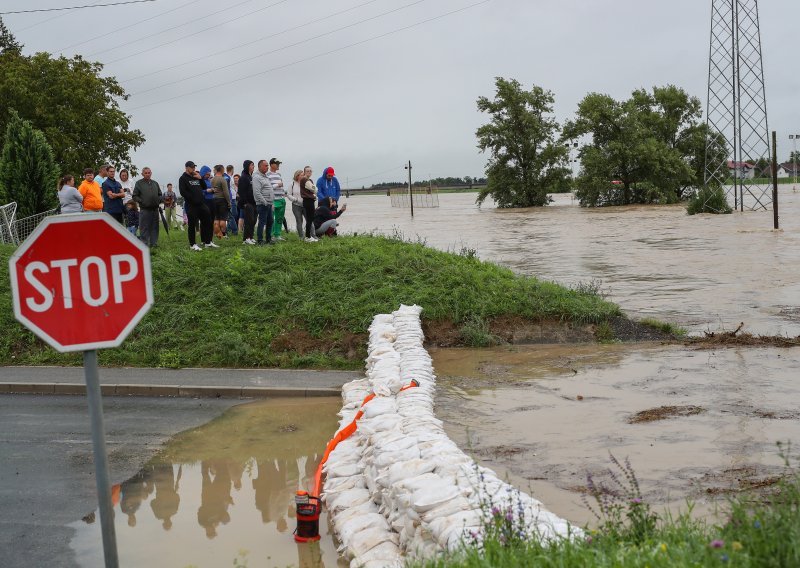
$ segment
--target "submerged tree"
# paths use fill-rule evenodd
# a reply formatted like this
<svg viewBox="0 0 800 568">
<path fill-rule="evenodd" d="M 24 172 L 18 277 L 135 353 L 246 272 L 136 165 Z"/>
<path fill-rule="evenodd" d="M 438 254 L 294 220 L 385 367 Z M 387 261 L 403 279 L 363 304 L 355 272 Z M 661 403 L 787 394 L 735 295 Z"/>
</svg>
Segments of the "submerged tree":
<svg viewBox="0 0 800 568">
<path fill-rule="evenodd" d="M 706 127 L 700 120 L 702 114 L 700 101 L 676 86 L 656 87 L 651 92 L 637 89 L 627 101 L 618 101 L 607 95 L 592 93 L 586 96 L 579 105 L 576 119 L 565 126 L 564 133 L 565 138 L 573 139 L 588 135 L 592 136 L 592 142 L 580 150 L 582 168 L 577 183 L 576 195 L 584 206 L 613 205 L 625 205 L 635 203 L 673 203 L 685 199 L 703 185 L 706 145 Z"/>
<path fill-rule="evenodd" d="M 552 116 L 554 99 L 552 93 L 536 86 L 529 91 L 524 90 L 519 82 L 498 77 L 495 83 L 497 92 L 493 101 L 481 96 L 477 102 L 478 109 L 489 114 L 492 120 L 477 130 L 478 146 L 482 152 L 491 152 L 486 171 L 488 180 L 486 187 L 481 189 L 476 200 L 481 204 L 488 196 L 492 196 L 500 208 L 542 206 L 549 203 L 548 193 L 562 191 L 569 187 L 568 151 L 563 144 L 557 143 L 560 127 Z"/>
<path fill-rule="evenodd" d="M 126 100 L 128 96 L 115 78 L 101 76 L 102 64 L 84 60 L 81 56 L 53 58 L 49 53 L 39 53 L 29 56 L 23 55 L 19 44 L 0 21 L 0 132 L 4 132 L 10 120 L 10 109 L 15 109 L 21 117 L 31 122 L 35 128 L 43 132 L 54 153 L 56 161 L 63 171 L 77 173 L 84 168 L 108 162 L 130 166 L 131 152 L 146 141 L 141 131 L 131 128 L 130 117 L 119 108 L 119 101 Z"/>
<path fill-rule="evenodd" d="M 32 126 L 31 122 L 20 118 L 15 111 L 11 110 L 8 124 L 5 134 L 5 140 L 0 157 L 0 204 L 15 201 L 17 205 L 17 217 L 24 217 L 55 208 L 58 203 L 56 192 L 56 185 L 58 170 L 54 160 L 53 152 L 43 134 Z"/>
</svg>

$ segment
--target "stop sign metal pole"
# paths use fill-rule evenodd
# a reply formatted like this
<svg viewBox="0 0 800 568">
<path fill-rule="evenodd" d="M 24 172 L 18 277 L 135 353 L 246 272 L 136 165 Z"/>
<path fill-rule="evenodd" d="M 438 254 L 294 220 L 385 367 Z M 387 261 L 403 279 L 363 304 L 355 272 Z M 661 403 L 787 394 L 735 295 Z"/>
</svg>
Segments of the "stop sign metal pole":
<svg viewBox="0 0 800 568">
<path fill-rule="evenodd" d="M 105 439 L 101 393 L 97 363 L 97 350 L 89 350 L 83 352 L 87 399 L 89 409 L 96 480 L 105 564 L 106 568 L 119 568 L 111 493 L 111 487 Z"/>
</svg>

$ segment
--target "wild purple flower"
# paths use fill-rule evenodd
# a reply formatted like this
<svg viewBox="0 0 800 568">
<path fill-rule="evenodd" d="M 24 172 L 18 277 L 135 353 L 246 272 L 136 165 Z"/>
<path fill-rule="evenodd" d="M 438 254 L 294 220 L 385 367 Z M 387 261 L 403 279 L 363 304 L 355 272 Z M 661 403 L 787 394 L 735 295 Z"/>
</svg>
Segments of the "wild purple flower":
<svg viewBox="0 0 800 568">
<path fill-rule="evenodd" d="M 587 544 L 591 544 L 593 542 L 593 538 L 591 535 L 587 535 L 585 539 L 585 541 Z"/>
<path fill-rule="evenodd" d="M 719 549 L 724 547 L 725 543 L 723 540 L 716 539 L 711 542 L 709 546 L 713 548 Z"/>
<path fill-rule="evenodd" d="M 509 522 L 513 521 L 514 517 L 513 518 L 513 514 L 510 510 L 508 511 L 507 512 L 505 517 L 508 522 Z"/>
<path fill-rule="evenodd" d="M 720 560 L 724 563 L 728 561 L 729 559 L 728 555 L 727 554 L 723 554 L 720 556 Z"/>
<path fill-rule="evenodd" d="M 499 508 L 495 506 L 494 505 L 491 509 L 491 512 L 492 516 L 499 516 L 500 512 Z"/>
<path fill-rule="evenodd" d="M 759 520 L 756 520 L 753 524 L 754 528 L 759 529 L 760 529 L 762 525 L 761 524 Z"/>
<path fill-rule="evenodd" d="M 640 504 L 642 503 L 642 499 L 638 497 L 632 499 L 629 501 L 633 504 Z"/>
</svg>

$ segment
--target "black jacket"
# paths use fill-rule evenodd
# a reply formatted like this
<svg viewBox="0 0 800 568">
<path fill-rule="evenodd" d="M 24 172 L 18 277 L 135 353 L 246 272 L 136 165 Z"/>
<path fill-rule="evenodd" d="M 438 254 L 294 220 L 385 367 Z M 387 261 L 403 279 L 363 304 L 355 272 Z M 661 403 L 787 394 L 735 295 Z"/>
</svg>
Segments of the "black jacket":
<svg viewBox="0 0 800 568">
<path fill-rule="evenodd" d="M 184 172 L 179 179 L 179 193 L 184 199 L 186 204 L 195 206 L 204 204 L 205 185 L 201 179 L 197 179 L 185 172 Z"/>
<path fill-rule="evenodd" d="M 243 164 L 243 169 L 239 179 L 237 202 L 240 207 L 249 204 L 255 206 L 256 204 L 254 197 L 252 185 L 252 178 L 249 172 L 249 166 L 254 163 L 249 160 L 245 160 Z"/>
<path fill-rule="evenodd" d="M 344 211 L 339 211 L 330 208 L 330 198 L 326 197 L 321 200 L 318 208 L 316 208 L 313 222 L 316 229 L 317 229 L 328 220 L 336 219 L 342 215 Z"/>
</svg>

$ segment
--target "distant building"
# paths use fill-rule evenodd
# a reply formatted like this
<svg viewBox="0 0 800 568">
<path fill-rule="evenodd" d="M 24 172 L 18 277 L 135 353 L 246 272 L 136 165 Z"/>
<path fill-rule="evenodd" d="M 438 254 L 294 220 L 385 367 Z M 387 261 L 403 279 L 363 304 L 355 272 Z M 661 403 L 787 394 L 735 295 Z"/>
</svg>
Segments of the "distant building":
<svg viewBox="0 0 800 568">
<path fill-rule="evenodd" d="M 753 179 L 755 175 L 756 164 L 749 162 L 736 162 L 729 160 L 727 164 L 730 173 L 730 177 L 737 179 Z"/>
<path fill-rule="evenodd" d="M 794 176 L 800 177 L 800 163 L 788 162 L 780 164 L 778 172 L 778 178 L 796 177 Z M 781 171 L 782 169 L 785 175 L 781 175 Z"/>
</svg>

